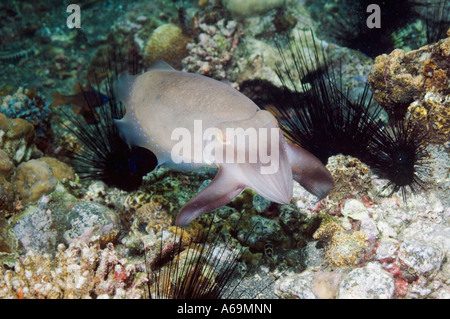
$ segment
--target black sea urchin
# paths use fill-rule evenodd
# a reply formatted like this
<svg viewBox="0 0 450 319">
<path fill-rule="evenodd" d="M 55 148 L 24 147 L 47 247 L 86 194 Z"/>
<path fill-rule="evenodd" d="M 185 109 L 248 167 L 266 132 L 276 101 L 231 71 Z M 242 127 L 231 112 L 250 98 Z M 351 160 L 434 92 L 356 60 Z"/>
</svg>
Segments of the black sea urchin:
<svg viewBox="0 0 450 319">
<path fill-rule="evenodd" d="M 348 0 L 339 0 L 332 3 L 320 0 L 306 1 L 306 3 L 314 18 L 314 14 L 322 21 L 320 29 L 322 36 L 329 37 L 329 40 L 337 42 L 340 45 L 360 51 L 373 58 L 381 54 L 393 51 L 395 42 L 392 34 L 403 27 L 415 17 L 415 12 L 412 5 L 414 1 L 408 0 L 385 1 L 383 0 L 360 0 L 356 1 Z M 371 20 L 370 15 L 379 14 L 379 28 L 368 25 L 368 19 Z M 327 15 L 322 14 L 324 9 L 328 11 Z M 373 5 L 377 5 L 377 9 L 373 9 Z M 380 10 L 377 14 L 374 10 Z"/>
<path fill-rule="evenodd" d="M 90 113 L 97 119 L 96 123 L 89 124 L 84 117 L 63 110 L 64 116 L 68 121 L 67 130 L 76 137 L 81 147 L 81 152 L 73 153 L 73 166 L 81 178 L 101 180 L 107 184 L 128 191 L 136 189 L 141 185 L 143 176 L 154 169 L 157 164 L 156 156 L 147 149 L 127 145 L 121 138 L 112 120 L 123 118 L 126 109 L 116 98 L 113 86 L 113 80 L 111 76 L 107 76 L 102 87 L 107 99 L 106 103 L 98 100 L 104 95 L 94 95 L 94 100 L 87 98 L 88 94 L 85 94 L 86 103 Z M 113 69 L 108 62 L 108 70 L 104 74 L 118 73 L 117 67 Z M 97 90 L 100 90 L 100 85 L 97 85 Z"/>
<path fill-rule="evenodd" d="M 417 3 L 417 9 L 422 16 L 425 22 L 426 28 L 426 32 L 427 44 L 436 42 L 445 37 L 447 31 L 450 27 L 450 1 L 446 0 L 429 2 L 428 0 L 426 3 Z"/>
<path fill-rule="evenodd" d="M 319 43 L 312 38 L 312 43 L 308 43 L 304 38 L 299 37 L 299 43 L 289 41 L 284 51 L 278 41 L 278 48 L 283 61 L 283 66 L 276 71 L 285 89 L 283 103 L 278 103 L 279 99 L 273 99 L 277 109 L 280 125 L 289 139 L 316 155 L 322 162 L 326 164 L 328 157 L 339 154 L 351 155 L 355 157 L 360 157 L 365 153 L 371 137 L 367 132 L 369 126 L 376 122 L 381 109 L 373 105 L 367 84 L 362 94 L 356 102 L 352 102 L 341 90 L 341 77 L 334 74 L 333 70 L 329 68 L 326 56 Z M 313 47 L 313 55 L 309 55 L 303 49 L 309 46 Z M 291 58 L 295 74 L 290 69 L 288 59 Z M 320 66 L 318 70 L 313 68 Z"/>
<path fill-rule="evenodd" d="M 382 178 L 387 178 L 389 182 L 383 189 L 391 189 L 390 195 L 396 191 L 401 190 L 403 196 L 406 200 L 406 186 L 413 191 L 425 185 L 418 176 L 418 169 L 424 162 L 427 156 L 424 146 L 425 134 L 418 131 L 408 119 L 403 120 L 389 125 L 383 123 L 379 118 L 382 111 L 381 107 L 372 103 L 372 97 L 367 84 L 361 97 L 355 102 L 350 100 L 348 92 L 342 93 L 341 77 L 336 77 L 328 62 L 323 50 L 313 37 L 312 43 L 308 43 L 301 36 L 298 42 L 288 41 L 287 49 L 283 50 L 278 42 L 279 51 L 284 65 L 277 70 L 281 81 L 284 85 L 285 95 L 283 103 L 277 103 L 278 97 L 273 97 L 273 104 L 277 108 L 274 114 L 278 117 L 281 128 L 289 139 L 311 152 L 325 163 L 329 157 L 340 153 L 358 158 L 365 163 Z M 322 65 L 321 71 L 311 78 L 312 67 Z M 293 59 L 294 71 L 290 70 L 288 57 Z M 306 52 L 304 48 L 313 46 L 312 55 Z M 300 83 L 297 78 L 302 79 L 309 78 L 308 83 Z M 295 77 L 293 72 L 298 73 Z"/>
<path fill-rule="evenodd" d="M 372 137 L 367 151 L 361 158 L 378 176 L 389 181 L 383 188 L 382 194 L 384 190 L 391 190 L 386 196 L 390 196 L 395 192 L 401 190 L 403 199 L 406 201 L 406 187 L 410 188 L 412 192 L 416 192 L 420 188 L 424 189 L 425 184 L 419 175 L 418 169 L 422 170 L 422 175 L 428 175 L 426 162 L 429 157 L 424 144 L 426 133 L 420 130 L 408 119 L 404 119 L 385 128 L 375 127 L 369 131 Z"/>
<path fill-rule="evenodd" d="M 238 271 L 239 261 L 245 248 L 243 246 L 237 247 L 232 243 L 231 238 L 223 239 L 221 235 L 221 226 L 213 225 L 214 215 L 200 218 L 206 221 L 206 225 L 202 230 L 198 231 L 196 236 L 192 236 L 186 229 L 176 228 L 176 236 L 171 239 L 166 239 L 172 235 L 161 235 L 161 239 L 156 252 L 145 249 L 148 278 L 148 291 L 150 299 L 225 299 L 234 296 L 235 289 L 239 286 L 247 273 L 242 274 Z"/>
</svg>

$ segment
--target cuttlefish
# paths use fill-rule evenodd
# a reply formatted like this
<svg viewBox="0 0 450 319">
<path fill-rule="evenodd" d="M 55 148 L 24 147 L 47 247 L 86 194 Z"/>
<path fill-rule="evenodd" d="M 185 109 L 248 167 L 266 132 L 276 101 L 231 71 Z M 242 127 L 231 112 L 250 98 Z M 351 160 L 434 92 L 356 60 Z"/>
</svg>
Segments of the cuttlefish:
<svg viewBox="0 0 450 319">
<path fill-rule="evenodd" d="M 254 102 L 228 84 L 200 75 L 174 70 L 169 65 L 160 62 L 145 73 L 135 76 L 123 75 L 118 78 L 116 89 L 117 95 L 126 108 L 125 116 L 115 122 L 122 138 L 129 144 L 146 148 L 154 153 L 158 160 L 158 165 L 167 165 L 180 171 L 193 170 L 207 166 L 218 167 L 218 171 L 214 179 L 181 209 L 176 220 L 176 225 L 185 226 L 200 215 L 227 204 L 242 192 L 245 188 L 249 188 L 269 200 L 281 204 L 287 204 L 291 201 L 293 190 L 293 179 L 311 193 L 321 199 L 331 191 L 333 183 L 330 173 L 316 157 L 307 151 L 286 141 L 278 126 L 278 122 L 272 114 L 259 108 Z"/>
</svg>

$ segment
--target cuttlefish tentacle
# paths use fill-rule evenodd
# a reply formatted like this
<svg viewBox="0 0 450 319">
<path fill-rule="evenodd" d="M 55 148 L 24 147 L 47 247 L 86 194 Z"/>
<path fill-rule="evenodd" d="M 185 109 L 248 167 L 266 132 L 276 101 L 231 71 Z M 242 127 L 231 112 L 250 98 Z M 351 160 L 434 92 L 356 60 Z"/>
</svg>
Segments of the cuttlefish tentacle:
<svg viewBox="0 0 450 319">
<path fill-rule="evenodd" d="M 117 94 L 126 107 L 126 113 L 123 119 L 114 121 L 122 137 L 129 144 L 147 148 L 157 156 L 159 165 L 177 166 L 192 169 L 204 166 L 215 166 L 220 169 L 212 182 L 185 205 L 181 210 L 176 221 L 177 225 L 184 226 L 200 215 L 227 204 L 247 187 L 270 200 L 282 204 L 290 203 L 293 189 L 292 179 L 296 180 L 311 193 L 321 198 L 327 195 L 334 185 L 330 173 L 316 157 L 300 147 L 287 143 L 278 126 L 276 119 L 268 112 L 262 110 L 248 98 L 228 85 L 204 76 L 176 71 L 164 64 L 160 64 L 147 72 L 138 76 L 121 76 L 117 82 Z M 224 132 L 229 128 L 240 128 L 244 131 L 248 129 L 260 132 L 270 131 L 276 138 L 267 140 L 266 144 L 252 142 L 233 146 L 231 155 L 236 156 L 242 150 L 247 156 L 258 154 L 257 161 L 212 162 L 208 160 L 196 162 L 195 158 L 198 153 L 187 156 L 183 153 L 183 158 L 188 159 L 187 163 L 176 164 L 172 152 L 177 144 L 170 135 L 181 127 L 188 132 L 195 132 L 195 123 L 200 120 L 203 126 L 201 134 L 210 128 L 217 128 Z M 229 143 L 233 138 L 224 135 L 216 139 L 214 143 Z M 267 162 L 267 158 L 278 160 L 275 171 L 269 173 L 272 164 Z"/>
</svg>

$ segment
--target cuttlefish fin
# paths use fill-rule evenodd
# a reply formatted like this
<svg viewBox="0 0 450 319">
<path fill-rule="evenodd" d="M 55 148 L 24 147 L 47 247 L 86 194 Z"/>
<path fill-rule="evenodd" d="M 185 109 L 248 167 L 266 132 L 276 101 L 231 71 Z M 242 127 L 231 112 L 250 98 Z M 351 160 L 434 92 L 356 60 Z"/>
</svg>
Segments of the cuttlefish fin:
<svg viewBox="0 0 450 319">
<path fill-rule="evenodd" d="M 328 195 L 334 186 L 334 182 L 330 173 L 318 158 L 306 150 L 293 144 L 287 143 L 287 148 L 286 148 L 289 160 L 292 170 L 293 177 L 301 186 L 314 195 L 321 199 Z"/>
<path fill-rule="evenodd" d="M 127 73 L 124 73 L 119 76 L 115 84 L 115 88 L 114 88 L 117 96 L 120 101 L 126 106 L 128 105 L 132 92 L 134 82 L 137 77 L 137 75 L 131 75 Z"/>
<path fill-rule="evenodd" d="M 232 172 L 233 168 L 228 165 L 221 165 L 218 172 L 213 180 L 181 209 L 177 217 L 176 222 L 176 226 L 186 226 L 193 220 L 202 214 L 210 211 L 225 205 L 240 194 L 244 190 L 246 186 L 236 180 L 236 176 Z"/>
</svg>

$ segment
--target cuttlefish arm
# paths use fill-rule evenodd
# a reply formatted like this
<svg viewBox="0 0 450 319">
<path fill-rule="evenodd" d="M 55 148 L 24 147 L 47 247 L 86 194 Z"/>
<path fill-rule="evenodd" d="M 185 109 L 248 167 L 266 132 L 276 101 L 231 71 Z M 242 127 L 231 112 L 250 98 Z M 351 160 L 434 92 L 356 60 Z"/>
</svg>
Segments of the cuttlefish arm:
<svg viewBox="0 0 450 319">
<path fill-rule="evenodd" d="M 294 144 L 287 143 L 286 150 L 292 170 L 293 178 L 296 181 L 309 192 L 321 199 L 328 195 L 334 186 L 334 182 L 330 173 L 318 158 L 306 150 Z"/>
<path fill-rule="evenodd" d="M 333 187 L 333 181 L 331 175 L 324 165 L 313 155 L 307 151 L 295 145 L 286 142 L 281 149 L 281 163 L 285 161 L 282 149 L 286 149 L 286 155 L 289 160 L 290 169 L 292 169 L 292 175 L 288 172 L 282 169 L 278 174 L 266 175 L 259 174 L 259 164 L 251 164 L 247 163 L 237 164 L 220 164 L 218 173 L 208 186 L 201 191 L 182 208 L 179 213 L 176 220 L 176 225 L 181 226 L 186 226 L 193 220 L 202 214 L 213 210 L 227 204 L 242 192 L 247 187 L 252 189 L 266 198 L 272 201 L 282 204 L 288 204 L 292 196 L 292 186 L 289 187 L 289 181 L 293 179 L 311 193 L 321 199 L 327 195 Z M 287 185 L 279 184 L 281 183 L 287 183 Z"/>
<path fill-rule="evenodd" d="M 246 185 L 238 182 L 232 172 L 232 166 L 228 165 L 221 165 L 218 172 L 213 180 L 181 209 L 176 220 L 176 225 L 181 226 L 186 226 L 193 220 L 202 214 L 210 211 L 225 205 L 240 194 L 246 187 Z"/>
<path fill-rule="evenodd" d="M 290 202 L 293 188 L 291 166 L 286 151 L 286 142 L 279 128 L 275 127 L 276 121 L 267 111 L 258 111 L 255 116 L 248 120 L 233 122 L 238 127 L 249 127 L 248 123 L 257 127 L 273 128 L 275 134 L 273 137 L 279 141 L 272 146 L 269 138 L 266 151 L 271 160 L 267 163 L 260 158 L 261 144 L 255 143 L 244 146 L 247 153 L 257 150 L 258 158 L 256 162 L 248 161 L 240 162 L 235 159 L 232 163 L 222 162 L 215 164 L 219 167 L 219 171 L 210 184 L 200 192 L 182 208 L 178 215 L 176 222 L 177 226 L 184 226 L 197 217 L 202 214 L 225 205 L 241 193 L 245 188 L 249 188 L 269 200 L 281 204 L 286 204 Z M 224 128 L 233 124 L 231 123 L 224 123 Z M 238 152 L 236 148 L 234 151 Z"/>
</svg>

